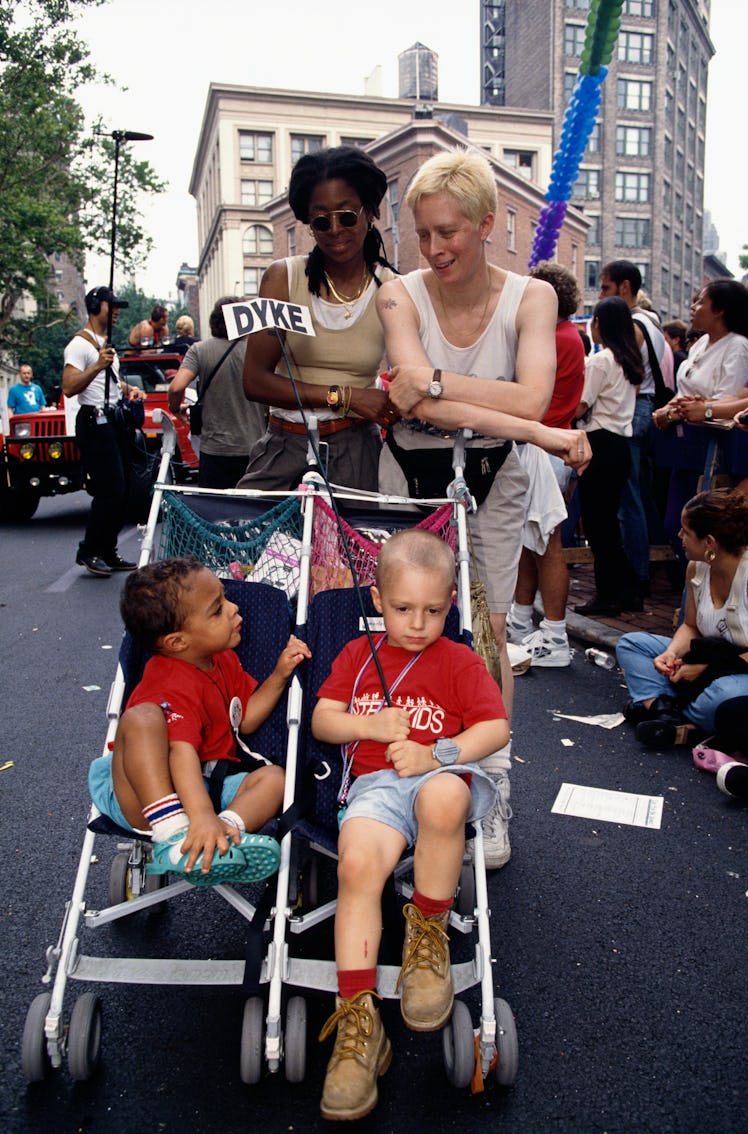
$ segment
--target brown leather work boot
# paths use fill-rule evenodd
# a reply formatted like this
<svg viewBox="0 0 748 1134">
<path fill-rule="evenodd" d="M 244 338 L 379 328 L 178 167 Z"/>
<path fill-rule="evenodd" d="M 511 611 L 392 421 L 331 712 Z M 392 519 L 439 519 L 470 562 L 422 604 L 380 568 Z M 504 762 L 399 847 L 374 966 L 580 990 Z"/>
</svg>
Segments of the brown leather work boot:
<svg viewBox="0 0 748 1134">
<path fill-rule="evenodd" d="M 441 1028 L 451 1017 L 454 998 L 447 929 L 450 911 L 426 919 L 416 905 L 409 903 L 403 908 L 406 924 L 402 966 L 397 985 L 402 985 L 401 1000 L 401 1013 L 406 1026 L 416 1031 L 432 1031 Z"/>
<path fill-rule="evenodd" d="M 336 1009 L 326 1022 L 319 1036 L 320 1041 L 326 1039 L 337 1025 L 337 1035 L 325 1078 L 321 1103 L 321 1113 L 324 1118 L 334 1120 L 355 1120 L 367 1115 L 375 1106 L 378 1100 L 377 1078 L 385 1073 L 391 1062 L 391 1047 L 383 1028 L 379 1011 L 374 1001 L 380 998 L 370 991 L 362 991 L 348 1001 L 336 996 Z"/>
</svg>

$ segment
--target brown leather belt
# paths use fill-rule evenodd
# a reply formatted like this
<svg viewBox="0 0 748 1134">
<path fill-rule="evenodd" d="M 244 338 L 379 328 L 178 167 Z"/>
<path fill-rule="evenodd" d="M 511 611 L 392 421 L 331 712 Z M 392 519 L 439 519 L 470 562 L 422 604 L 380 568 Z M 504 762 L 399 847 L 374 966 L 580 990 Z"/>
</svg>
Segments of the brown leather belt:
<svg viewBox="0 0 748 1134">
<path fill-rule="evenodd" d="M 322 421 L 318 423 L 319 436 L 324 437 L 362 423 L 352 418 L 345 417 Z M 269 419 L 270 426 L 277 430 L 298 435 L 306 435 L 307 429 L 304 424 L 286 420 L 270 414 Z"/>
</svg>

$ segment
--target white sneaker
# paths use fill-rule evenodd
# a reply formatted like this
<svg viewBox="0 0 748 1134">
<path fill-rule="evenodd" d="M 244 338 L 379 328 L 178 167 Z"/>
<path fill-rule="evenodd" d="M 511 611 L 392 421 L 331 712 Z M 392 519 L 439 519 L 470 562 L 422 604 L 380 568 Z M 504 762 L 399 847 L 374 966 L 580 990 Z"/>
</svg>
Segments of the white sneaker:
<svg viewBox="0 0 748 1134">
<path fill-rule="evenodd" d="M 495 804 L 482 821 L 485 863 L 487 869 L 499 869 L 507 863 L 511 855 L 508 827 L 512 812 L 509 802 L 510 790 L 510 782 L 506 771 L 491 775 L 498 789 L 498 795 Z"/>
<path fill-rule="evenodd" d="M 522 643 L 523 648 L 530 654 L 532 667 L 566 667 L 570 665 L 571 659 L 571 653 L 567 637 L 554 637 L 550 635 L 541 623 L 541 628 L 527 636 Z"/>
<path fill-rule="evenodd" d="M 535 627 L 533 623 L 522 623 L 513 618 L 511 611 L 507 614 L 506 623 L 506 631 L 507 641 L 514 644 L 521 645 L 526 637 L 534 632 Z"/>
</svg>

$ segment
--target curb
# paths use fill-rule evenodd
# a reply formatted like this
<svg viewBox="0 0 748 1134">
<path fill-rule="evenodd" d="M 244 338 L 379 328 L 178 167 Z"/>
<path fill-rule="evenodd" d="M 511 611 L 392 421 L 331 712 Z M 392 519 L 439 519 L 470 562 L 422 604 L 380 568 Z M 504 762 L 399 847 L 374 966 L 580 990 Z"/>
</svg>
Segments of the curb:
<svg viewBox="0 0 748 1134">
<path fill-rule="evenodd" d="M 615 647 L 622 636 L 622 632 L 585 616 L 579 615 L 567 610 L 566 619 L 567 632 L 569 636 L 592 645 L 603 647 L 615 654 Z"/>
</svg>

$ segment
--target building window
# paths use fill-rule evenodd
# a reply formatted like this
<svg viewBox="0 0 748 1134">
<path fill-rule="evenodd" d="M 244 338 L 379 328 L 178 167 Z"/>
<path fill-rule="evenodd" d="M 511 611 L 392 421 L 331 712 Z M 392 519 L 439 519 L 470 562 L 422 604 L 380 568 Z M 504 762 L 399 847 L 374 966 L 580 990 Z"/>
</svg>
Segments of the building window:
<svg viewBox="0 0 748 1134">
<path fill-rule="evenodd" d="M 570 268 L 573 275 L 576 276 L 578 269 L 578 246 L 576 243 L 572 243 L 571 252 L 571 263 Z"/>
<path fill-rule="evenodd" d="M 654 0 L 624 0 L 623 10 L 622 15 L 647 18 L 652 18 L 654 13 Z"/>
<path fill-rule="evenodd" d="M 668 267 L 662 265 L 661 272 L 661 283 L 662 291 L 667 295 L 669 294 L 670 284 L 670 272 Z"/>
<path fill-rule="evenodd" d="M 259 291 L 260 273 L 260 269 L 256 267 L 245 267 L 243 272 L 244 282 L 244 296 L 250 298 L 257 296 Z"/>
<path fill-rule="evenodd" d="M 593 125 L 587 143 L 587 153 L 598 153 L 600 150 L 600 145 L 601 135 L 600 122 L 596 121 Z"/>
<path fill-rule="evenodd" d="M 600 195 L 599 185 L 600 171 L 596 169 L 582 169 L 572 189 L 572 197 L 575 199 L 597 199 Z"/>
<path fill-rule="evenodd" d="M 389 182 L 387 188 L 387 199 L 389 214 L 389 223 L 391 228 L 396 229 L 398 225 L 399 217 L 399 181 L 396 179 Z"/>
<path fill-rule="evenodd" d="M 263 225 L 251 225 L 246 229 L 243 240 L 243 254 L 257 256 L 271 256 L 273 252 L 273 237 L 271 229 Z"/>
<path fill-rule="evenodd" d="M 570 102 L 577 79 L 577 73 L 568 71 L 564 73 L 564 101 L 566 106 Z"/>
<path fill-rule="evenodd" d="M 291 136 L 291 161 L 293 165 L 304 155 L 318 152 L 324 148 L 326 139 L 322 136 L 293 134 Z"/>
<path fill-rule="evenodd" d="M 241 205 L 251 207 L 262 207 L 272 198 L 273 192 L 273 182 L 269 180 L 241 179 Z"/>
<path fill-rule="evenodd" d="M 648 81 L 629 79 L 617 79 L 617 105 L 619 110 L 640 111 L 650 111 L 652 104 L 652 83 Z"/>
<path fill-rule="evenodd" d="M 286 231 L 287 233 L 287 255 L 291 257 L 296 255 L 296 227 L 294 223 L 288 227 Z"/>
<path fill-rule="evenodd" d="M 585 260 L 584 269 L 584 284 L 585 290 L 598 290 L 599 286 L 600 266 L 600 261 L 596 260 Z"/>
<path fill-rule="evenodd" d="M 615 176 L 615 200 L 627 202 L 648 203 L 650 198 L 650 174 L 635 172 L 618 172 Z"/>
<path fill-rule="evenodd" d="M 653 34 L 630 31 L 620 31 L 618 41 L 618 61 L 635 64 L 652 65 L 654 57 L 654 38 Z"/>
<path fill-rule="evenodd" d="M 585 35 L 586 29 L 584 24 L 580 25 L 566 22 L 564 32 L 564 49 L 565 55 L 578 57 L 581 56 L 585 40 Z"/>
<path fill-rule="evenodd" d="M 359 148 L 363 148 L 375 139 L 368 137 L 361 137 L 341 136 L 339 145 Z"/>
<path fill-rule="evenodd" d="M 528 180 L 533 180 L 535 154 L 531 151 L 524 151 L 509 149 L 503 149 L 502 159 L 506 165 L 515 170 L 523 177 Z"/>
<path fill-rule="evenodd" d="M 650 218 L 632 217 L 616 217 L 615 224 L 615 244 L 620 247 L 630 248 L 639 247 L 647 247 L 651 244 L 650 235 Z"/>
<path fill-rule="evenodd" d="M 507 209 L 507 250 L 510 252 L 516 252 L 516 212 L 511 209 Z"/>
<path fill-rule="evenodd" d="M 239 140 L 240 160 L 245 161 L 268 163 L 272 163 L 273 159 L 272 148 L 272 135 L 268 133 L 260 133 L 244 131 L 239 131 Z"/>
<path fill-rule="evenodd" d="M 590 225 L 587 235 L 587 245 L 600 245 L 600 215 L 589 215 Z"/>
<path fill-rule="evenodd" d="M 640 272 L 642 280 L 642 289 L 647 292 L 650 291 L 649 281 L 650 277 L 650 264 L 647 262 L 636 262 L 636 266 Z"/>
<path fill-rule="evenodd" d="M 622 156 L 647 157 L 651 155 L 651 147 L 652 131 L 650 127 L 643 127 L 620 125 L 616 127 L 616 154 Z"/>
</svg>

